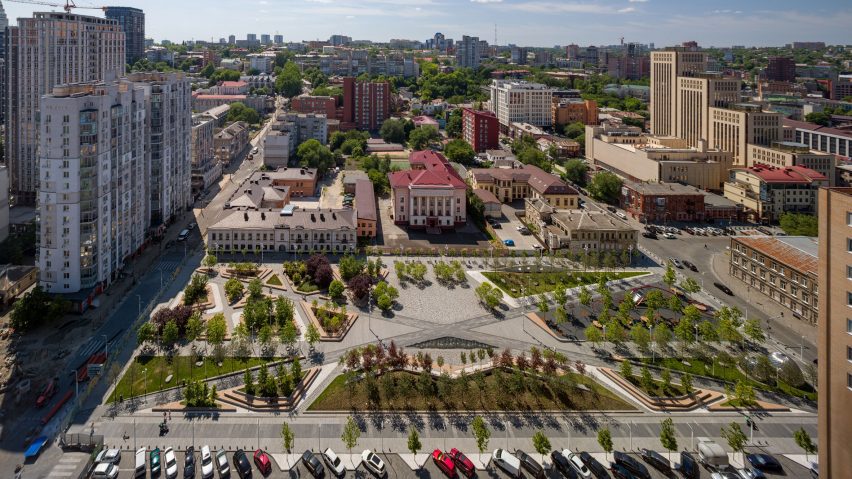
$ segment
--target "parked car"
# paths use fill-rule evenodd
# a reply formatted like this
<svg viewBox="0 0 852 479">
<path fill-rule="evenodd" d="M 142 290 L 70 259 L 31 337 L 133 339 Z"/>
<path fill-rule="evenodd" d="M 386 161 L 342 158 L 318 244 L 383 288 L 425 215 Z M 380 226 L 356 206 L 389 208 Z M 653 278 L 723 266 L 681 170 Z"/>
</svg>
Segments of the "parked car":
<svg viewBox="0 0 852 479">
<path fill-rule="evenodd" d="M 642 236 L 646 238 L 657 240 L 658 238 L 657 234 L 651 231 L 647 231 L 642 233 Z"/>
<path fill-rule="evenodd" d="M 497 229 L 503 228 L 500 222 L 498 220 L 494 219 L 490 219 L 488 222 L 492 228 Z"/>
<path fill-rule="evenodd" d="M 386 468 L 384 463 L 380 457 L 371 450 L 364 450 L 361 456 L 362 462 L 369 471 L 380 477 L 384 477 L 386 474 Z"/>
<path fill-rule="evenodd" d="M 592 473 L 582 460 L 579 455 L 573 453 L 568 449 L 564 449 L 562 452 L 568 459 L 571 465 L 576 471 L 580 478 L 587 479 L 592 477 Z"/>
<path fill-rule="evenodd" d="M 671 473 L 671 466 L 669 460 L 664 457 L 655 451 L 643 448 L 639 452 L 642 459 L 651 466 L 667 475 Z"/>
<path fill-rule="evenodd" d="M 232 458 L 234 469 L 237 473 L 241 479 L 251 478 L 252 472 L 251 465 L 244 450 L 238 449 L 234 454 Z"/>
<path fill-rule="evenodd" d="M 190 479 L 195 478 L 195 465 L 194 461 L 185 460 L 185 464 L 184 468 L 183 477 L 185 479 Z"/>
<path fill-rule="evenodd" d="M 452 448 L 448 455 L 452 458 L 456 466 L 457 470 L 463 474 L 468 477 L 472 477 L 475 473 L 475 467 L 471 460 L 468 458 L 456 448 Z"/>
<path fill-rule="evenodd" d="M 119 469 L 114 463 L 106 462 L 101 462 L 96 465 L 92 473 L 92 479 L 116 479 L 119 473 Z"/>
<path fill-rule="evenodd" d="M 634 479 L 634 476 L 627 469 L 622 466 L 617 464 L 613 464 L 611 468 L 612 474 L 615 479 Z"/>
<path fill-rule="evenodd" d="M 698 272 L 698 269 L 696 265 L 686 260 L 685 259 L 682 263 L 685 267 L 693 271 L 694 272 Z"/>
<path fill-rule="evenodd" d="M 327 448 L 322 454 L 323 461 L 325 462 L 329 469 L 334 475 L 339 477 L 345 475 L 345 469 L 340 458 L 336 454 L 331 448 Z"/>
<path fill-rule="evenodd" d="M 264 475 L 271 473 L 271 460 L 267 453 L 261 449 L 254 450 L 253 458 L 253 462 L 260 472 Z"/>
<path fill-rule="evenodd" d="M 634 476 L 641 479 L 652 479 L 646 467 L 630 455 L 619 451 L 615 451 L 614 454 L 615 463 L 625 468 Z"/>
<path fill-rule="evenodd" d="M 699 465 L 695 458 L 689 452 L 681 452 L 680 457 L 680 462 L 677 469 L 684 478 L 689 479 L 700 479 L 700 470 Z"/>
<path fill-rule="evenodd" d="M 185 463 L 188 464 L 195 464 L 194 447 L 192 446 L 188 446 L 185 452 Z"/>
<path fill-rule="evenodd" d="M 496 466 L 506 472 L 509 476 L 517 478 L 521 476 L 521 464 L 518 458 L 514 456 L 507 451 L 502 449 L 495 449 L 492 454 L 492 460 Z"/>
<path fill-rule="evenodd" d="M 711 479 L 740 479 L 738 474 L 734 472 L 724 471 L 720 471 L 718 472 L 714 472 L 710 475 Z"/>
<path fill-rule="evenodd" d="M 104 449 L 96 456 L 95 461 L 96 464 L 101 463 L 119 464 L 121 459 L 121 453 L 120 449 Z"/>
<path fill-rule="evenodd" d="M 673 266 L 679 269 L 683 269 L 683 266 L 681 262 L 677 259 L 672 257 L 673 258 L 669 258 L 669 260 Z"/>
<path fill-rule="evenodd" d="M 165 471 L 165 475 L 167 479 L 176 479 L 178 471 L 178 467 L 175 454 L 173 448 L 169 447 L 164 452 Z"/>
<path fill-rule="evenodd" d="M 322 463 L 310 450 L 306 450 L 302 455 L 301 459 L 305 467 L 312 476 L 316 478 L 320 478 L 324 477 L 325 471 Z"/>
<path fill-rule="evenodd" d="M 143 447 L 138 449 L 135 453 L 135 462 L 134 477 L 145 477 L 146 473 L 147 466 L 146 461 L 146 449 L 147 448 Z"/>
<path fill-rule="evenodd" d="M 673 233 L 669 232 L 667 232 L 663 234 L 666 239 L 676 239 L 676 237 Z"/>
<path fill-rule="evenodd" d="M 719 282 L 713 282 L 714 286 L 725 293 L 730 296 L 734 295 L 731 289 L 725 285 Z"/>
<path fill-rule="evenodd" d="M 515 246 L 515 242 L 511 239 L 507 239 L 503 241 L 504 245 L 508 247 L 513 247 Z"/>
<path fill-rule="evenodd" d="M 220 479 L 230 478 L 230 467 L 228 463 L 226 451 L 222 450 L 219 450 L 216 455 L 216 467 L 218 471 Z"/>
<path fill-rule="evenodd" d="M 445 454 L 439 449 L 435 449 L 432 453 L 431 457 L 436 466 L 449 478 L 453 478 L 457 477 L 455 464 L 452 458 Z"/>
<path fill-rule="evenodd" d="M 762 472 L 756 469 L 748 468 L 743 468 L 736 471 L 739 478 L 742 479 L 765 479 L 766 477 Z"/>
<path fill-rule="evenodd" d="M 783 472 L 783 468 L 778 460 L 769 454 L 747 454 L 746 457 L 747 462 L 754 468 L 764 472 L 773 472 L 778 473 Z"/>
<path fill-rule="evenodd" d="M 204 445 L 201 449 L 201 475 L 202 479 L 212 479 L 214 476 L 214 468 L 213 459 L 209 445 Z"/>
<path fill-rule="evenodd" d="M 589 469 L 592 474 L 598 479 L 603 479 L 610 478 L 608 474 L 605 467 L 599 461 L 593 457 L 587 452 L 581 452 L 579 455 L 583 462 Z"/>
<path fill-rule="evenodd" d="M 563 478 L 568 479 L 579 479 L 576 470 L 571 465 L 570 461 L 560 452 L 555 450 L 550 453 L 551 461 L 556 470 L 560 473 Z"/>
<path fill-rule="evenodd" d="M 526 470 L 532 477 L 540 479 L 544 478 L 544 470 L 540 464 L 533 458 L 522 450 L 517 449 L 514 455 L 517 457 L 521 464 L 522 469 Z"/>
<path fill-rule="evenodd" d="M 161 474 L 161 468 L 160 459 L 161 453 L 159 448 L 156 448 L 150 452 L 149 456 L 151 475 L 154 476 Z"/>
</svg>

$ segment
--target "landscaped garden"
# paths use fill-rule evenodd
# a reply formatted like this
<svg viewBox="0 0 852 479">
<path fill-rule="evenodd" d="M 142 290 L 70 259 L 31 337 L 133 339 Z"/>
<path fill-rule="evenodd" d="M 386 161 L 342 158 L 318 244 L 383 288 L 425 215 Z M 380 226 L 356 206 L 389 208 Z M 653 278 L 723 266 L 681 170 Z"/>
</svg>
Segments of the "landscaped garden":
<svg viewBox="0 0 852 479">
<path fill-rule="evenodd" d="M 552 292 L 560 286 L 570 288 L 587 285 L 597 284 L 602 277 L 607 281 L 611 281 L 644 275 L 648 272 L 629 272 L 533 272 L 527 273 L 519 272 L 483 272 L 484 276 L 511 296 L 515 298 Z"/>
</svg>

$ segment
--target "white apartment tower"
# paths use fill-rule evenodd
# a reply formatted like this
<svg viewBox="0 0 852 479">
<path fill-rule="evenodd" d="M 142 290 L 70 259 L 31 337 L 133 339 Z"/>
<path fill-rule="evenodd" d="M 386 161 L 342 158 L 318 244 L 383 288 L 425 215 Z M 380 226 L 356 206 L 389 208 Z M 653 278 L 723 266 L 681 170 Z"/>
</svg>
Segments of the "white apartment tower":
<svg viewBox="0 0 852 479">
<path fill-rule="evenodd" d="M 551 104 L 554 90 L 543 84 L 520 81 L 494 80 L 491 85 L 491 107 L 498 119 L 502 129 L 508 128 L 511 123 L 527 123 L 537 126 L 544 127 L 552 125 L 552 119 Z"/>
<path fill-rule="evenodd" d="M 649 109 L 651 117 L 651 132 L 657 136 L 675 136 L 677 131 L 678 103 L 678 77 L 687 77 L 707 71 L 707 54 L 700 52 L 693 52 L 672 50 L 651 52 L 650 98 Z"/>
<path fill-rule="evenodd" d="M 37 153 L 39 124 L 39 100 L 42 95 L 50 94 L 56 85 L 104 80 L 121 76 L 125 69 L 125 36 L 117 20 L 55 12 L 51 13 L 34 13 L 33 18 L 19 18 L 18 26 L 7 29 L 6 76 L 6 162 L 10 166 L 12 194 L 16 203 L 35 204 L 39 178 Z"/>
<path fill-rule="evenodd" d="M 40 107 L 39 142 L 39 238 L 37 264 L 40 271 L 40 284 L 49 293 L 71 293 L 109 285 L 125 264 L 125 260 L 144 244 L 148 222 L 145 208 L 148 188 L 145 147 L 146 115 L 144 89 L 124 80 L 105 83 L 91 82 L 56 86 L 51 94 L 43 96 Z"/>
<path fill-rule="evenodd" d="M 149 226 L 155 228 L 170 222 L 191 204 L 191 137 L 192 119 L 190 83 L 183 73 L 168 73 L 150 72 L 130 74 L 127 79 L 144 88 L 147 116 L 147 162 L 150 166 L 150 185 L 148 191 L 149 195 L 150 215 Z"/>
<path fill-rule="evenodd" d="M 472 68 L 474 69 L 479 67 L 481 54 L 480 41 L 478 37 L 470 37 L 465 35 L 460 41 L 456 42 L 456 62 L 459 67 L 464 68 Z"/>
</svg>

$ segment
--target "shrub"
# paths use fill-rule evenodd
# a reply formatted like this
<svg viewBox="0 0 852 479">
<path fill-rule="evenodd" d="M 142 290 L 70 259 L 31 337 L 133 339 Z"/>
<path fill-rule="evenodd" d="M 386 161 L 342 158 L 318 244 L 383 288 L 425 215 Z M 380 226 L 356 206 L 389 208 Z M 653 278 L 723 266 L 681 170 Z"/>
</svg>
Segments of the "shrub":
<svg viewBox="0 0 852 479">
<path fill-rule="evenodd" d="M 228 301 L 232 303 L 237 301 L 243 295 L 244 289 L 243 283 L 235 278 L 229 278 L 226 282 L 224 286 L 225 291 Z"/>
<path fill-rule="evenodd" d="M 185 305 L 192 305 L 197 303 L 206 298 L 207 294 L 207 285 L 208 277 L 200 274 L 194 274 L 184 291 L 184 296 L 183 300 Z"/>
</svg>

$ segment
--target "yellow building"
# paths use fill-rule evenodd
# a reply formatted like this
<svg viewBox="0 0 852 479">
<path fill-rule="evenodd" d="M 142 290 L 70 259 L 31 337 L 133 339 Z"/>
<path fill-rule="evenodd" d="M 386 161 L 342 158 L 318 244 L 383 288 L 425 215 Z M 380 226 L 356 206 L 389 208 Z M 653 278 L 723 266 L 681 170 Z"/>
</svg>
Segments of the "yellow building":
<svg viewBox="0 0 852 479">
<path fill-rule="evenodd" d="M 556 176 L 548 173 L 533 165 L 524 165 L 518 168 L 501 168 L 471 169 L 468 173 L 468 180 L 472 188 L 484 190 L 491 193 L 504 203 L 530 198 L 535 199 L 541 199 L 554 208 L 574 209 L 578 207 L 579 193 Z"/>
</svg>

